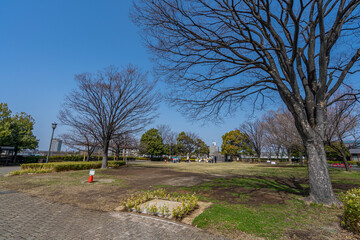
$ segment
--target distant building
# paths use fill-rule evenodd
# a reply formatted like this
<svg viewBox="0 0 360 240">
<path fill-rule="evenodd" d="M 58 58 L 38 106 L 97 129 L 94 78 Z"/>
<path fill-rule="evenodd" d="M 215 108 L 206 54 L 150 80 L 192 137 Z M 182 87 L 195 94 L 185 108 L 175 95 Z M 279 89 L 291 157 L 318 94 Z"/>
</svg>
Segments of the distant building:
<svg viewBox="0 0 360 240">
<path fill-rule="evenodd" d="M 53 152 L 59 152 L 61 151 L 62 141 L 61 139 L 55 138 L 52 141 L 50 151 Z"/>
<path fill-rule="evenodd" d="M 214 156 L 219 154 L 219 147 L 216 146 L 216 142 L 213 142 L 211 146 L 209 148 L 209 154 L 210 156 Z"/>
<path fill-rule="evenodd" d="M 355 161 L 359 162 L 360 160 L 360 149 L 358 148 L 354 149 L 350 149 L 349 151 L 351 155 L 351 159 L 349 160 L 354 161 Z"/>
</svg>

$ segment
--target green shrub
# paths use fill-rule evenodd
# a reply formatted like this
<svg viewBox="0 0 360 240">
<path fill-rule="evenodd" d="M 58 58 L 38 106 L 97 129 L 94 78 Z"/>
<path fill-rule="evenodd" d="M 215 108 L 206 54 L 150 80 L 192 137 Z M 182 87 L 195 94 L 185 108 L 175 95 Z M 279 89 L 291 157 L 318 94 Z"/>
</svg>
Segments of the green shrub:
<svg viewBox="0 0 360 240">
<path fill-rule="evenodd" d="M 53 169 L 54 167 L 54 163 L 29 163 L 27 164 L 21 164 L 21 170 L 31 169 L 35 170 L 46 169 Z"/>
<path fill-rule="evenodd" d="M 102 163 L 99 161 L 95 162 L 66 162 L 56 163 L 54 164 L 54 168 L 55 172 L 69 171 L 72 170 L 81 170 L 92 169 L 101 168 Z"/>
<path fill-rule="evenodd" d="M 17 175 L 26 174 L 43 173 L 49 173 L 53 171 L 52 169 L 37 169 L 39 170 L 33 169 L 27 169 L 23 170 L 19 170 L 15 171 L 9 173 L 9 175 Z"/>
<path fill-rule="evenodd" d="M 108 161 L 108 167 L 115 168 L 117 168 L 121 166 L 125 165 L 125 161 Z"/>
<path fill-rule="evenodd" d="M 22 163 L 20 172 L 11 175 L 34 173 L 53 172 L 51 171 L 59 172 L 64 171 L 79 170 L 83 170 L 101 168 L 102 163 L 101 161 L 97 161 L 95 162 L 67 162 L 45 163 L 35 163 L 23 164 Z M 108 161 L 108 166 L 114 168 L 116 168 L 125 165 L 125 161 Z"/>
<path fill-rule="evenodd" d="M 360 233 L 360 189 L 352 189 L 341 195 L 340 198 L 344 204 L 344 214 L 342 224 L 344 227 L 356 233 Z"/>
</svg>

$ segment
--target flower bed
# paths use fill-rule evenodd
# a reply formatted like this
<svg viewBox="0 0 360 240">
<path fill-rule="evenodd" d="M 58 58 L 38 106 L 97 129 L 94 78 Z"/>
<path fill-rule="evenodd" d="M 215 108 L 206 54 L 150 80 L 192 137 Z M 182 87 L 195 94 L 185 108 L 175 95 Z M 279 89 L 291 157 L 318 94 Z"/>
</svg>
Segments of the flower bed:
<svg viewBox="0 0 360 240">
<path fill-rule="evenodd" d="M 164 217 L 180 219 L 184 216 L 192 211 L 198 207 L 198 198 L 194 195 L 188 195 L 176 196 L 172 194 L 166 194 L 165 189 L 160 189 L 155 191 L 147 191 L 141 194 L 137 195 L 131 195 L 131 197 L 125 201 L 122 202 L 122 204 L 126 210 L 141 213 L 143 213 L 160 216 Z M 158 202 L 162 202 L 159 205 Z"/>
</svg>

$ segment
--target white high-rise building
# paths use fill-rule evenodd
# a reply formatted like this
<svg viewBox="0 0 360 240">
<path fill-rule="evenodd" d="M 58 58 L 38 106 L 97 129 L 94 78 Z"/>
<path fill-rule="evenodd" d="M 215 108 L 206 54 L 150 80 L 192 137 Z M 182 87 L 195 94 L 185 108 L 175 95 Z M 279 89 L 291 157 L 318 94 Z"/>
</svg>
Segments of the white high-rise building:
<svg viewBox="0 0 360 240">
<path fill-rule="evenodd" d="M 216 146 L 216 142 L 214 142 L 213 141 L 212 146 L 209 147 L 210 154 L 209 152 L 210 157 L 211 156 L 214 156 L 219 154 L 219 147 Z"/>
<path fill-rule="evenodd" d="M 50 151 L 53 152 L 59 152 L 61 151 L 62 141 L 61 139 L 55 138 L 54 138 L 51 143 L 51 146 Z"/>
</svg>

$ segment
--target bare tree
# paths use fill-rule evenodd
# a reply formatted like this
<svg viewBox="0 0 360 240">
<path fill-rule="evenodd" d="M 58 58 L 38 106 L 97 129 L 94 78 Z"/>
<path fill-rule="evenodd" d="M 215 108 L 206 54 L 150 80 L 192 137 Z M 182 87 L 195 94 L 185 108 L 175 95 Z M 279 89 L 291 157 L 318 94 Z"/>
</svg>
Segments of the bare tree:
<svg viewBox="0 0 360 240">
<path fill-rule="evenodd" d="M 110 144 L 113 150 L 116 157 L 116 161 L 120 159 L 120 154 L 122 151 L 122 155 L 125 159 L 126 157 L 126 150 L 129 150 L 138 149 L 139 146 L 138 141 L 136 138 L 136 137 L 129 133 L 116 133 L 118 134 L 114 134 Z"/>
<path fill-rule="evenodd" d="M 241 124 L 239 130 L 247 135 L 251 145 L 258 158 L 258 162 L 260 162 L 261 153 L 263 148 L 265 138 L 264 123 L 263 124 L 260 120 L 256 120 L 254 121 L 248 121 Z"/>
<path fill-rule="evenodd" d="M 96 139 L 95 139 L 89 134 L 85 132 L 81 131 L 81 129 L 73 129 L 73 131 L 71 132 L 60 135 L 60 138 L 63 140 L 64 144 L 72 148 L 80 151 L 85 149 L 85 150 L 87 154 L 86 161 L 89 161 L 91 156 L 94 151 L 99 145 L 99 144 Z"/>
<path fill-rule="evenodd" d="M 273 96 L 278 94 L 293 116 L 298 130 L 306 148 L 308 163 L 308 172 L 310 187 L 308 201 L 330 204 L 340 204 L 333 191 L 327 166 L 325 149 L 323 144 L 326 121 L 326 108 L 331 103 L 329 99 L 343 83 L 346 76 L 357 71 L 360 52 L 358 37 L 348 41 L 349 34 L 354 34 L 359 28 L 359 0 L 309 0 L 305 1 L 283 0 L 220 0 L 212 1 L 200 0 L 196 1 L 190 0 L 140 0 L 135 3 L 132 13 L 134 21 L 141 29 L 147 45 L 157 58 L 158 73 L 175 85 L 180 94 L 172 99 L 185 112 L 196 118 L 215 116 L 224 111 L 229 112 L 238 108 L 239 104 L 250 97 L 256 102 L 262 103 L 265 96 Z"/>
<path fill-rule="evenodd" d="M 292 154 L 295 150 L 299 150 L 301 152 L 303 144 L 300 136 L 296 128 L 294 119 L 290 112 L 285 109 L 281 108 L 275 111 L 270 111 L 263 116 L 263 126 L 266 133 L 266 140 L 275 150 L 278 156 L 280 152 L 285 151 L 288 157 L 288 160 L 291 164 L 292 160 Z"/>
<path fill-rule="evenodd" d="M 346 154 L 349 149 L 353 148 L 358 146 L 358 142 L 360 138 L 359 131 L 359 123 L 360 115 L 357 109 L 357 102 L 352 100 L 348 100 L 346 101 L 341 101 L 337 102 L 327 109 L 327 116 L 328 124 L 326 128 L 325 135 L 325 139 L 328 146 L 337 152 L 342 159 L 345 165 L 346 170 L 350 172 L 350 168 L 348 163 Z M 346 139 L 351 141 L 349 143 L 345 144 Z"/>
<path fill-rule="evenodd" d="M 114 134 L 126 132 L 137 132 L 144 128 L 147 124 L 151 122 L 155 115 L 155 110 L 158 98 L 154 92 L 155 82 L 151 82 L 147 80 L 147 76 L 135 67 L 129 66 L 121 70 L 112 66 L 96 74 L 86 73 L 75 75 L 75 79 L 78 84 L 78 88 L 72 91 L 66 98 L 63 108 L 60 112 L 60 119 L 63 119 L 63 123 L 70 126 L 75 125 L 80 126 L 84 124 L 92 127 L 88 129 L 91 134 L 101 145 L 103 158 L 102 163 L 102 168 L 107 168 L 108 153 L 110 141 L 114 136 Z"/>
<path fill-rule="evenodd" d="M 162 125 L 158 125 L 157 128 L 163 140 L 163 142 L 165 146 L 165 148 L 168 148 L 168 152 L 171 158 L 174 152 L 176 143 L 177 133 L 172 131 L 170 126 L 165 124 L 160 124 Z"/>
</svg>

